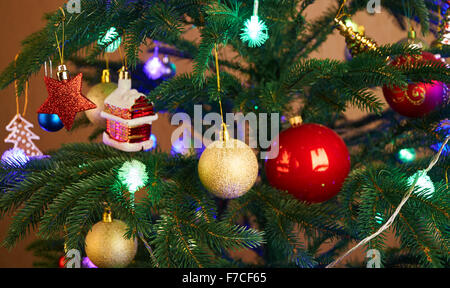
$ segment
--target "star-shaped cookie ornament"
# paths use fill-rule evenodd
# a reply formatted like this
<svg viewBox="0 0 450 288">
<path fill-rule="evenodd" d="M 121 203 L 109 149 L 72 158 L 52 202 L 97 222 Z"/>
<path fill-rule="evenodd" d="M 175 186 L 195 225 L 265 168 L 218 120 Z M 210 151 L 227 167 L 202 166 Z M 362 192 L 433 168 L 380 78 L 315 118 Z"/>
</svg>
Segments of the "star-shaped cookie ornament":
<svg viewBox="0 0 450 288">
<path fill-rule="evenodd" d="M 72 79 L 59 81 L 55 79 L 47 77 L 44 77 L 45 82 L 49 96 L 39 109 L 37 113 L 50 114 L 57 114 L 68 131 L 71 130 L 76 114 L 84 111 L 97 108 L 95 104 L 82 95 L 81 88 L 82 90 L 82 72 Z"/>
</svg>

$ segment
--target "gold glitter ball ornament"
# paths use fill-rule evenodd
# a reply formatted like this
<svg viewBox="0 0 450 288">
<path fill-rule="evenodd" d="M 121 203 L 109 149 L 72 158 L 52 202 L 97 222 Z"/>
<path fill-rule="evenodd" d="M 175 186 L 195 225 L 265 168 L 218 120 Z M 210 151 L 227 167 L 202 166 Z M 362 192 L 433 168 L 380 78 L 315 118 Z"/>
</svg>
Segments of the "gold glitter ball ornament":
<svg viewBox="0 0 450 288">
<path fill-rule="evenodd" d="M 123 237 L 127 231 L 127 225 L 125 222 L 118 220 L 113 220 L 109 212 L 105 212 L 103 219 L 103 221 L 94 225 L 86 237 L 85 242 L 85 249 L 88 257 L 98 268 L 122 268 L 127 266 L 131 263 L 135 256 L 137 251 L 137 239 L 127 239 Z"/>
<path fill-rule="evenodd" d="M 103 72 L 102 82 L 92 87 L 86 96 L 89 100 L 96 104 L 97 108 L 91 110 L 85 111 L 85 113 L 90 122 L 96 126 L 102 128 L 106 128 L 106 120 L 100 115 L 104 108 L 104 101 L 113 91 L 117 89 L 118 85 L 115 83 L 111 83 L 110 80 L 109 71 L 105 69 Z"/>
<path fill-rule="evenodd" d="M 92 123 L 98 127 L 106 128 L 106 120 L 100 116 L 101 113 L 104 109 L 104 101 L 113 91 L 117 89 L 117 84 L 113 83 L 99 83 L 91 88 L 89 92 L 87 93 L 86 98 L 87 98 L 97 105 L 96 109 L 89 110 L 85 112 L 86 116 L 90 121 Z"/>
<path fill-rule="evenodd" d="M 251 189 L 257 179 L 258 173 L 258 162 L 255 154 L 251 148 L 243 142 L 235 139 L 229 139 L 225 141 L 219 140 L 214 142 L 209 145 L 202 154 L 198 166 L 199 177 L 202 183 L 207 190 L 216 196 L 223 199 L 231 199 L 239 197 L 243 195 Z"/>
</svg>

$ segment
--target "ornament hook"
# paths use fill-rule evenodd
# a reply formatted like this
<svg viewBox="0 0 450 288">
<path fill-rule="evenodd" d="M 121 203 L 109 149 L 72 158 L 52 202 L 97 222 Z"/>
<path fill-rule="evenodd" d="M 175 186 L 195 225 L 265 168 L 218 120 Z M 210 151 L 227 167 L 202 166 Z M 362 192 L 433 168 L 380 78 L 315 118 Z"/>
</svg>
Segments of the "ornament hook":
<svg viewBox="0 0 450 288">
<path fill-rule="evenodd" d="M 339 9 L 335 18 L 335 19 L 339 20 L 347 14 L 343 13 L 342 12 L 346 4 L 346 0 L 343 0 L 341 5 Z"/>
<path fill-rule="evenodd" d="M 50 74 L 50 78 L 53 78 L 53 72 L 52 68 L 53 64 L 52 66 L 52 61 L 49 57 L 49 66 Z M 45 77 L 48 77 L 47 65 L 47 61 L 45 61 L 44 64 L 44 73 Z"/>
</svg>

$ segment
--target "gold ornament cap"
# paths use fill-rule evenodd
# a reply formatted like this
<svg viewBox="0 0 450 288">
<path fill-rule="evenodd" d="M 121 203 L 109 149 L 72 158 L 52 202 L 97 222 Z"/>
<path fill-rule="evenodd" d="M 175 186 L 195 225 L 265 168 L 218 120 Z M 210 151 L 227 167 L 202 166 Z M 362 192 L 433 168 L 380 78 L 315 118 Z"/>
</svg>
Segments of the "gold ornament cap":
<svg viewBox="0 0 450 288">
<path fill-rule="evenodd" d="M 102 73 L 102 83 L 109 83 L 111 82 L 110 77 L 110 73 L 109 69 L 104 69 Z"/>
<path fill-rule="evenodd" d="M 131 76 L 128 70 L 124 65 L 119 71 L 119 79 L 126 80 L 132 79 L 131 78 Z"/>
<path fill-rule="evenodd" d="M 290 117 L 289 121 L 292 127 L 297 127 L 302 125 L 303 124 L 303 120 L 301 116 L 296 116 L 291 118 Z"/>
<path fill-rule="evenodd" d="M 59 65 L 57 68 L 57 77 L 59 81 L 68 80 L 70 76 L 67 68 L 66 65 Z"/>
<path fill-rule="evenodd" d="M 411 40 L 415 40 L 416 38 L 416 33 L 413 27 L 412 26 L 408 32 L 408 39 Z"/>
<path fill-rule="evenodd" d="M 103 214 L 103 222 L 106 223 L 112 223 L 113 221 L 111 208 L 110 207 L 106 207 Z"/>
</svg>

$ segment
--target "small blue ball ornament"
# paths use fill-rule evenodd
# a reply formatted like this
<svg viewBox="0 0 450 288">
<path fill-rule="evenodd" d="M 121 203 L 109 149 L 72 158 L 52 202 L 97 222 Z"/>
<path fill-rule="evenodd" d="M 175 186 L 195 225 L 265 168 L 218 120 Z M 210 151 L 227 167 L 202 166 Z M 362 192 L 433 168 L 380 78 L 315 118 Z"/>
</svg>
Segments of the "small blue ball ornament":
<svg viewBox="0 0 450 288">
<path fill-rule="evenodd" d="M 48 132 L 56 132 L 60 130 L 64 127 L 64 125 L 57 114 L 50 114 L 38 113 L 38 120 L 40 127 L 44 130 Z"/>
</svg>

